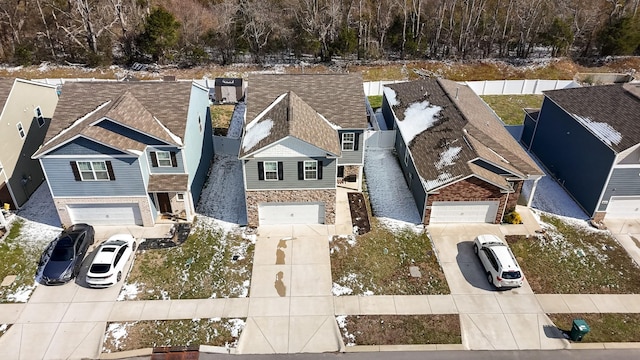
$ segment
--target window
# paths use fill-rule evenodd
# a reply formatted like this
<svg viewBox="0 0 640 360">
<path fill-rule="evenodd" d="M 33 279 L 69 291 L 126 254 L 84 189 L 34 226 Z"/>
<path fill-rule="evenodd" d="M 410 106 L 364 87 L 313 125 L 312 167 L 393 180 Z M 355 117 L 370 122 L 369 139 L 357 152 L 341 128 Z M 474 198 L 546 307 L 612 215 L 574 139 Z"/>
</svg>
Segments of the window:
<svg viewBox="0 0 640 360">
<path fill-rule="evenodd" d="M 405 166 L 408 166 L 409 156 L 409 151 L 408 146 L 405 150 L 404 162 Z"/>
<path fill-rule="evenodd" d="M 159 168 L 160 167 L 171 167 L 172 165 L 171 157 L 170 152 L 166 151 L 157 151 L 156 154 L 157 159 Z"/>
<path fill-rule="evenodd" d="M 304 180 L 316 180 L 317 178 L 317 161 L 304 161 Z"/>
<path fill-rule="evenodd" d="M 342 136 L 342 150 L 347 151 L 351 151 L 355 149 L 355 134 L 353 133 L 343 133 Z"/>
<path fill-rule="evenodd" d="M 182 193 L 177 193 L 177 201 L 184 201 L 184 194 Z"/>
<path fill-rule="evenodd" d="M 25 132 L 23 126 L 21 122 L 18 122 L 17 124 L 17 128 L 19 135 L 21 139 L 24 139 L 25 136 Z"/>
<path fill-rule="evenodd" d="M 278 180 L 278 171 L 277 162 L 275 161 L 265 161 L 264 164 L 264 179 L 267 180 Z"/>
<path fill-rule="evenodd" d="M 107 169 L 106 163 L 103 161 L 78 161 L 77 164 L 78 170 L 82 181 L 88 181 L 109 180 L 109 175 Z"/>
<path fill-rule="evenodd" d="M 42 113 L 40 107 L 36 107 L 35 110 L 34 110 L 38 125 L 41 127 L 45 125 L 45 121 Z"/>
</svg>

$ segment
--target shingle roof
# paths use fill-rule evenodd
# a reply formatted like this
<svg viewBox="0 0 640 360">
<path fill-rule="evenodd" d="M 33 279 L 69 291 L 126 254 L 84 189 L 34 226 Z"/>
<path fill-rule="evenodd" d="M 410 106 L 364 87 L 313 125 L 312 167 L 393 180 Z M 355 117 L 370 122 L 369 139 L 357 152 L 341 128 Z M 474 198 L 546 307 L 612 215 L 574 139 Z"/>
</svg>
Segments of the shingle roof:
<svg viewBox="0 0 640 360">
<path fill-rule="evenodd" d="M 293 92 L 289 92 L 281 95 L 272 103 L 257 117 L 251 122 L 247 126 L 240 153 L 240 158 L 257 151 L 288 136 L 292 136 L 337 156 L 341 153 L 337 130 L 332 127 L 329 122 L 325 119 Z M 256 135 L 255 132 L 262 132 Z"/>
<path fill-rule="evenodd" d="M 152 192 L 161 192 L 174 191 L 179 192 L 188 190 L 188 174 L 153 174 L 149 176 L 149 181 L 147 191 Z"/>
<path fill-rule="evenodd" d="M 82 135 L 97 140 L 121 150 L 138 149 L 142 146 L 132 139 L 125 141 L 124 137 L 104 129 L 96 130 L 91 124 L 105 117 L 159 139 L 169 144 L 179 145 L 171 134 L 183 140 L 192 84 L 188 82 L 79 82 L 65 84 L 45 139 L 45 145 L 34 155 L 40 155 L 78 135 Z"/>
<path fill-rule="evenodd" d="M 364 129 L 368 127 L 363 84 L 360 74 L 250 74 L 248 80 L 246 121 L 249 122 L 272 103 L 279 95 L 291 91 L 297 94 L 302 100 L 332 123 L 346 129 Z"/>
<path fill-rule="evenodd" d="M 613 150 L 617 152 L 623 151 L 640 143 L 640 121 L 638 121 L 640 112 L 640 85 L 634 84 L 615 84 L 576 88 L 549 91 L 545 91 L 544 95 L 562 108 Z"/>
<path fill-rule="evenodd" d="M 6 103 L 8 97 L 11 91 L 14 81 L 14 79 L 10 79 L 0 78 L 0 113 L 2 112 Z"/>
<path fill-rule="evenodd" d="M 426 189 L 431 190 L 461 178 L 474 175 L 508 190 L 509 186 L 505 178 L 470 161 L 479 158 L 507 170 L 517 176 L 525 178 L 530 175 L 542 175 L 543 173 L 477 95 L 469 87 L 447 80 L 434 80 L 428 79 L 390 85 L 386 86 L 394 91 L 396 104 L 392 108 L 398 120 L 401 133 L 406 136 L 408 124 L 402 124 L 404 120 L 414 121 L 417 116 L 427 116 L 414 111 L 427 110 L 434 116 L 425 127 L 411 130 L 417 133 L 408 145 L 416 167 Z"/>
</svg>

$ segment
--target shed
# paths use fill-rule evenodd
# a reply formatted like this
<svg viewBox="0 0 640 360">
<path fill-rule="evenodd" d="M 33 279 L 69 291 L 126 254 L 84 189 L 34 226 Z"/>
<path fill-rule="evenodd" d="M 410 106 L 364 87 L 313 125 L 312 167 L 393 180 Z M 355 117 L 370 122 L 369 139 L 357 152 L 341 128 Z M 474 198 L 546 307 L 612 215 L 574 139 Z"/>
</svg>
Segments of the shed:
<svg viewBox="0 0 640 360">
<path fill-rule="evenodd" d="M 242 78 L 216 78 L 214 84 L 214 88 L 210 90 L 209 95 L 212 102 L 219 103 L 236 103 L 244 99 L 244 83 Z"/>
</svg>

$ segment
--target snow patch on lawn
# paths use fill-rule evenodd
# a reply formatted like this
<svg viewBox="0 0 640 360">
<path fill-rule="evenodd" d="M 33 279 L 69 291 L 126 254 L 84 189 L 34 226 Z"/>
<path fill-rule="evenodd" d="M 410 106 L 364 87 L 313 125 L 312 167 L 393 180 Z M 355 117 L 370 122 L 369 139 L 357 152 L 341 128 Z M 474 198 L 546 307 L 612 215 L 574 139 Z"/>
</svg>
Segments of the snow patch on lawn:
<svg viewBox="0 0 640 360">
<path fill-rule="evenodd" d="M 229 128 L 227 134 L 228 138 L 238 139 L 241 137 L 244 124 L 245 121 L 246 105 L 244 102 L 239 102 L 235 107 L 232 116 Z"/>
<path fill-rule="evenodd" d="M 31 294 L 35 288 L 36 284 L 34 283 L 33 285 L 29 286 L 22 286 L 13 292 L 15 293 L 9 294 L 7 296 L 7 300 L 11 302 L 22 303 L 26 303 L 29 299 Z"/>
<path fill-rule="evenodd" d="M 140 291 L 139 289 L 139 285 L 136 283 L 127 283 L 123 285 L 121 290 L 118 296 L 117 301 L 131 300 L 136 299 Z"/>
<path fill-rule="evenodd" d="M 344 346 L 353 346 L 357 345 L 355 344 L 356 338 L 355 340 L 355 335 L 348 332 L 347 327 L 346 315 L 339 315 L 341 316 L 336 316 L 336 321 L 339 327 L 342 332 L 343 336 L 347 341 Z"/>
<path fill-rule="evenodd" d="M 128 333 L 128 328 L 136 324 L 134 323 L 110 323 L 106 331 L 105 338 L 109 338 L 111 343 L 115 349 L 119 349 L 123 341 L 127 339 Z M 102 351 L 107 353 L 111 351 L 107 347 L 103 345 Z"/>
</svg>

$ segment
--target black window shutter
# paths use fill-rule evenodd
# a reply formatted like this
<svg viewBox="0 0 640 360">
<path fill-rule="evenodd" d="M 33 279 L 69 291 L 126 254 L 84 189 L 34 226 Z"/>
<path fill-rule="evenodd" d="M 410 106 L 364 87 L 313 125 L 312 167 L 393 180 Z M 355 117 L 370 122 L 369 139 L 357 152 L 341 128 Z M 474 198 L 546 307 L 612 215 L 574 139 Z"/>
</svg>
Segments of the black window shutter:
<svg viewBox="0 0 640 360">
<path fill-rule="evenodd" d="M 71 161 L 70 164 L 76 182 L 77 181 L 82 181 L 77 164 L 75 161 Z"/>
<path fill-rule="evenodd" d="M 178 165 L 177 166 L 176 152 L 170 152 L 170 155 L 172 167 L 177 167 Z"/>
<path fill-rule="evenodd" d="M 354 145 L 353 149 L 356 150 L 360 149 L 359 148 L 359 133 L 355 133 L 354 136 Z"/>
<path fill-rule="evenodd" d="M 317 179 L 320 180 L 322 179 L 323 169 L 323 162 L 322 160 L 318 160 L 317 163 Z"/>
<path fill-rule="evenodd" d="M 283 162 L 279 162 L 277 163 L 278 171 L 278 180 L 283 180 Z"/>
<path fill-rule="evenodd" d="M 298 164 L 298 180 L 304 180 L 304 163 L 303 161 L 299 161 Z"/>
<path fill-rule="evenodd" d="M 260 180 L 264 180 L 264 163 L 262 162 L 258 162 L 258 179 Z"/>
<path fill-rule="evenodd" d="M 116 180 L 114 173 L 114 172 L 111 161 L 105 161 L 110 182 Z"/>
<path fill-rule="evenodd" d="M 157 159 L 156 152 L 152 151 L 153 152 L 150 152 L 151 157 L 152 167 L 158 167 L 158 163 Z"/>
</svg>

